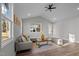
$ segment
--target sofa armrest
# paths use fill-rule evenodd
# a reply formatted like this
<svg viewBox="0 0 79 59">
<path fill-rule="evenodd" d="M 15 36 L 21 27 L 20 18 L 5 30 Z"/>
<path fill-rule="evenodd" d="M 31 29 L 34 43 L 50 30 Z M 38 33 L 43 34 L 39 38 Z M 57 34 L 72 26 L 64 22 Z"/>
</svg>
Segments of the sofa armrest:
<svg viewBox="0 0 79 59">
<path fill-rule="evenodd" d="M 31 49 L 32 49 L 32 42 L 19 42 L 21 43 L 17 43 L 16 46 L 16 51 L 24 50 Z"/>
<path fill-rule="evenodd" d="M 20 42 L 16 44 L 24 44 L 33 43 L 30 41 L 26 42 Z"/>
</svg>

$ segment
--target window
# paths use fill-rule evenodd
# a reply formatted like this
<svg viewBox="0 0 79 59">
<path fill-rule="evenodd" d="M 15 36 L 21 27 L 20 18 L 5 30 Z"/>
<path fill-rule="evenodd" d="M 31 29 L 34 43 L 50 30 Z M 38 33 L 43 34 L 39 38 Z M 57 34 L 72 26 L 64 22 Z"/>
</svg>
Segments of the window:
<svg viewBox="0 0 79 59">
<path fill-rule="evenodd" d="M 69 42 L 75 42 L 75 35 L 70 33 L 69 34 Z"/>
<path fill-rule="evenodd" d="M 50 36 L 51 34 L 52 36 L 52 24 L 49 24 L 48 26 L 49 32 L 48 30 Z"/>
<path fill-rule="evenodd" d="M 3 3 L 1 7 L 2 8 L 2 12 L 3 16 L 4 16 L 10 19 L 11 17 L 11 8 L 9 3 Z"/>
<path fill-rule="evenodd" d="M 13 35 L 13 29 L 12 31 L 13 27 L 13 18 L 12 20 L 13 16 L 12 18 L 13 14 L 12 16 L 13 9 L 12 11 L 13 7 L 12 6 L 14 5 L 7 3 L 2 3 L 1 6 L 1 11 L 0 9 L 1 15 L 1 26 L 0 31 L 1 29 L 1 36 L 0 34 L 1 38 L 1 47 L 3 47 L 10 42 L 13 38 L 12 39 Z"/>
<path fill-rule="evenodd" d="M 39 24 L 32 24 L 30 27 L 30 32 L 40 32 L 41 28 L 41 25 Z"/>
<path fill-rule="evenodd" d="M 2 19 L 1 23 L 2 29 L 2 41 L 6 40 L 10 38 L 10 22 L 7 20 Z"/>
</svg>

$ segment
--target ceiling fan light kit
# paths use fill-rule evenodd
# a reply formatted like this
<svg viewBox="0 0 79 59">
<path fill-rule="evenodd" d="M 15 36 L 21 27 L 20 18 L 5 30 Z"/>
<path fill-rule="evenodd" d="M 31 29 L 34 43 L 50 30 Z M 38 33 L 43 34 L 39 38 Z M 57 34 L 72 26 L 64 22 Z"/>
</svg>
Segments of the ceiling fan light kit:
<svg viewBox="0 0 79 59">
<path fill-rule="evenodd" d="M 51 3 L 53 4 L 49 4 L 48 6 L 44 7 L 51 12 L 52 12 L 53 9 L 57 9 L 56 8 L 54 5 L 54 3 Z"/>
</svg>

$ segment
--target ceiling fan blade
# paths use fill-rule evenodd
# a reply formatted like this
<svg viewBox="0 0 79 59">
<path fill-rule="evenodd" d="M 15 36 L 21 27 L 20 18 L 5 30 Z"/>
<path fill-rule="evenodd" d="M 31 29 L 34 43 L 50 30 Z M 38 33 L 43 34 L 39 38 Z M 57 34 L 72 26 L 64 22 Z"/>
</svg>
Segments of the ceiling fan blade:
<svg viewBox="0 0 79 59">
<path fill-rule="evenodd" d="M 56 7 L 52 7 L 51 9 L 56 9 Z"/>
<path fill-rule="evenodd" d="M 55 8 L 54 3 L 52 3 L 48 5 L 49 6 L 44 8 L 48 8 L 44 11 L 50 10 L 48 11 L 52 12 L 52 9 L 56 9 L 56 6 Z"/>
<path fill-rule="evenodd" d="M 50 8 L 53 6 L 49 5 L 49 9 Z"/>
<path fill-rule="evenodd" d="M 54 3 L 52 3 L 51 6 L 54 6 Z"/>
<path fill-rule="evenodd" d="M 49 5 L 50 9 L 53 5 L 53 3 Z"/>
</svg>

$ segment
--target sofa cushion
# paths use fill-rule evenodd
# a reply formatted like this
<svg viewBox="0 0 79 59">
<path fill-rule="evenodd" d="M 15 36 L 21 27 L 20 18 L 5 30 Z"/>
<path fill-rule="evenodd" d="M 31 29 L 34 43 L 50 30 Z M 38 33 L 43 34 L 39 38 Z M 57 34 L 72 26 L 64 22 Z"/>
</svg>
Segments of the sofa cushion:
<svg viewBox="0 0 79 59">
<path fill-rule="evenodd" d="M 27 42 L 26 38 L 23 36 L 22 37 L 23 42 Z"/>
<path fill-rule="evenodd" d="M 22 37 L 20 35 L 18 38 L 17 36 L 16 42 L 23 42 Z"/>
</svg>

